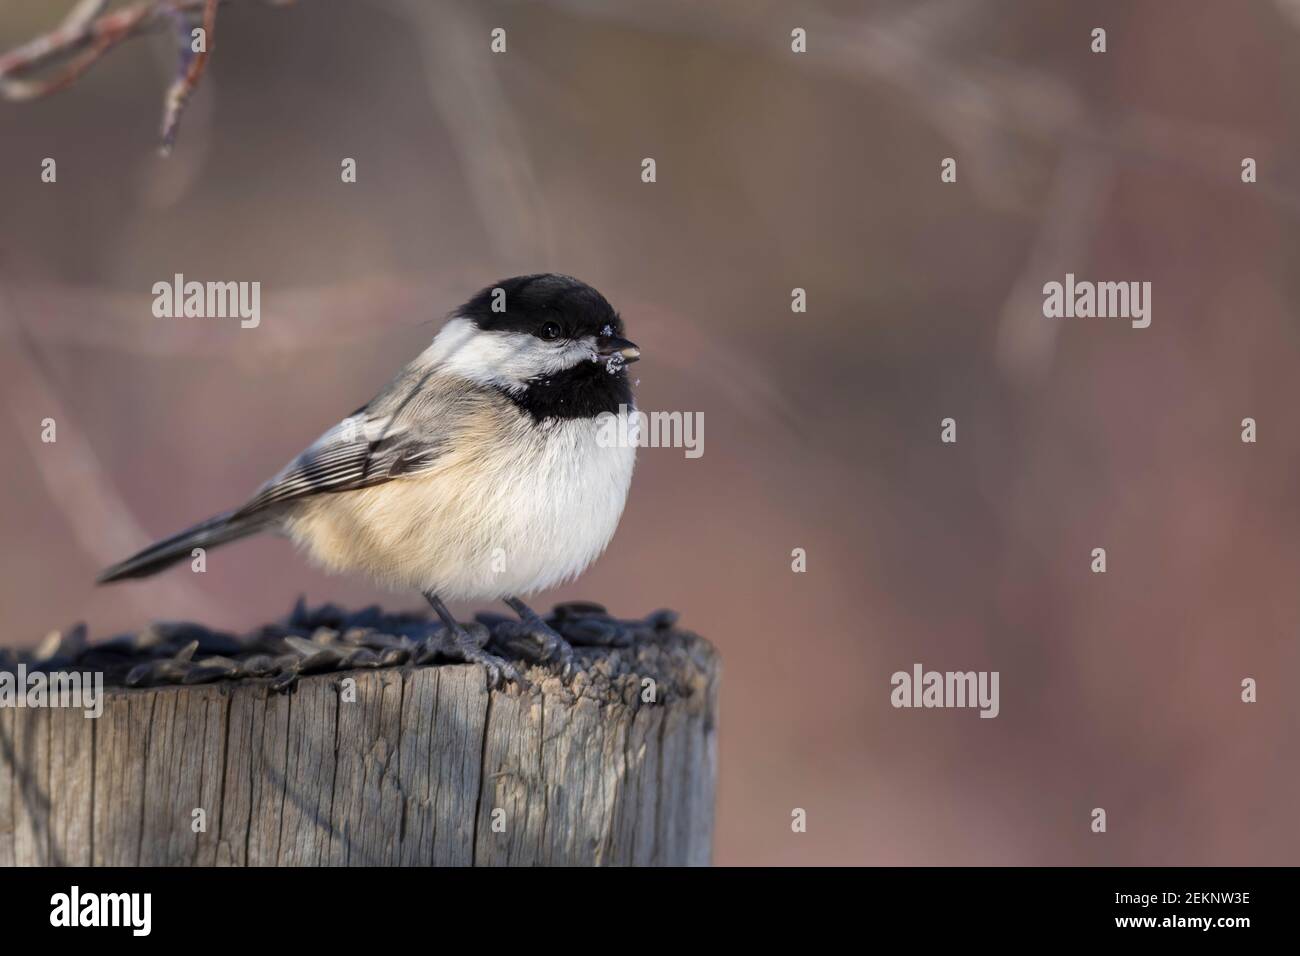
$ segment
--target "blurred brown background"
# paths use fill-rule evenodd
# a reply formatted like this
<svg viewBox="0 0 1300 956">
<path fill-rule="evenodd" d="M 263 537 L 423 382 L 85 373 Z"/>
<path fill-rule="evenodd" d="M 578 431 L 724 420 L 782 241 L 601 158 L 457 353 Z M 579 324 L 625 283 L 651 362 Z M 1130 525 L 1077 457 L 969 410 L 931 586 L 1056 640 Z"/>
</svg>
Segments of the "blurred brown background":
<svg viewBox="0 0 1300 956">
<path fill-rule="evenodd" d="M 1300 858 L 1300 705 L 1295 603 L 1300 527 L 1296 282 L 1300 172 L 1294 90 L 1300 89 L 1300 3 L 1145 0 L 1067 4 L 957 0 L 914 2 L 302 2 L 282 8 L 238 1 L 222 8 L 210 68 L 168 161 L 155 152 L 162 91 L 174 69 L 171 39 L 157 35 L 126 42 L 64 94 L 0 109 L 0 424 L 3 641 L 20 645 L 81 619 L 101 638 L 163 616 L 245 628 L 287 611 L 295 597 L 418 608 L 421 600 L 314 573 L 283 540 L 259 539 L 211 553 L 205 576 L 181 568 L 146 582 L 94 589 L 99 567 L 240 499 L 423 347 L 448 309 L 499 277 L 542 269 L 572 273 L 599 287 L 621 312 L 646 358 L 636 366 L 642 408 L 704 412 L 705 456 L 643 448 L 626 515 L 607 555 L 576 584 L 535 601 L 591 597 L 628 616 L 669 604 L 725 658 L 716 862 L 730 864 L 1295 864 Z M 1001 715 L 891 709 L 889 675 L 912 666 L 1001 671 Z M 1153 282 L 1153 325 L 1142 331 L 1119 319 L 1043 319 L 1041 285 L 1070 271 L 1082 278 Z M 179 272 L 189 279 L 262 282 L 262 324 L 152 317 L 150 286 Z M 0 13 L 0 49 L 50 29 L 70 4 L 9 0 Z M 490 55 L 488 32 L 505 27 L 509 53 Z M 1107 548 L 1109 573 L 1089 573 L 1091 548 Z M 939 421 L 957 418 L 958 444 L 940 444 Z M 1240 182 L 1242 157 L 1258 159 L 1260 183 Z M 1089 832 L 1091 808 L 1107 808 L 1109 833 Z M 340 183 L 341 158 L 357 158 L 359 183 Z M 1259 444 L 1239 441 L 1244 416 L 1259 420 Z M 1244 676 L 1259 680 L 1259 703 L 1239 702 Z M 1089 52 L 1092 27 L 1108 29 L 1108 53 Z M 808 54 L 789 52 L 794 26 L 808 29 Z M 39 182 L 42 158 L 58 160 L 58 184 Z M 808 289 L 808 314 L 789 311 L 794 286 Z M 958 183 L 940 183 L 939 162 L 958 159 Z M 39 443 L 42 418 L 57 419 L 58 443 Z M 808 833 L 791 833 L 791 808 L 808 810 Z M 658 183 L 640 183 L 644 156 L 658 160 Z M 793 547 L 808 549 L 807 574 L 790 572 Z"/>
</svg>

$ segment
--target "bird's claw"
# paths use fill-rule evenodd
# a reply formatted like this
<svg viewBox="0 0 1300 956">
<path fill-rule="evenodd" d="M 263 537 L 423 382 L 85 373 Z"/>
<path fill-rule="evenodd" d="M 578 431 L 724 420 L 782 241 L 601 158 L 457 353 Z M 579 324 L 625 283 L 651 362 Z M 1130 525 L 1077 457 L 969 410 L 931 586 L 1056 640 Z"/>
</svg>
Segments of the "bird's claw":
<svg viewBox="0 0 1300 956">
<path fill-rule="evenodd" d="M 512 682 L 523 688 L 527 688 L 529 684 L 511 663 L 502 658 L 481 650 L 465 656 L 466 662 L 479 664 L 484 667 L 487 674 L 487 684 L 490 691 L 498 688 L 506 681 Z"/>
<path fill-rule="evenodd" d="M 557 634 L 524 627 L 519 634 L 505 643 L 506 647 L 517 652 L 521 656 L 533 663 L 555 667 L 568 677 L 575 669 L 576 665 L 573 648 Z"/>
<path fill-rule="evenodd" d="M 552 628 L 541 621 L 528 628 L 531 635 L 540 645 L 539 662 L 544 663 L 554 663 L 564 678 L 571 677 L 575 670 L 576 664 L 573 647 L 559 634 Z"/>
<path fill-rule="evenodd" d="M 562 636 L 538 617 L 515 620 L 493 614 L 478 614 L 478 621 L 490 629 L 492 646 L 537 664 L 555 664 L 563 677 L 570 677 L 578 668 L 573 649 Z"/>
<path fill-rule="evenodd" d="M 497 689 L 505 681 L 513 682 L 525 689 L 530 685 L 515 666 L 503 658 L 485 650 L 489 637 L 488 629 L 482 623 L 474 623 L 452 629 L 441 628 L 424 641 L 415 659 L 417 664 L 427 663 L 440 656 L 482 666 L 487 673 L 488 689 Z"/>
</svg>

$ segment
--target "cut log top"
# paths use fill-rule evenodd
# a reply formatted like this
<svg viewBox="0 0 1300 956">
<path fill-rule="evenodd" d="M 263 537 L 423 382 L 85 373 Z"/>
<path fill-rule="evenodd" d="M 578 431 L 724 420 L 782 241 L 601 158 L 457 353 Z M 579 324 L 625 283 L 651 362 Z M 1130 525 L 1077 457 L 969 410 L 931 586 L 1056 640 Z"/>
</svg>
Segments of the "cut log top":
<svg viewBox="0 0 1300 956">
<path fill-rule="evenodd" d="M 591 605 L 563 605 L 549 619 L 559 628 L 614 628 L 619 646 L 577 648 L 580 670 L 567 680 L 539 665 L 526 668 L 527 689 L 509 683 L 489 692 L 483 667 L 449 663 L 415 667 L 402 652 L 429 623 L 413 616 L 298 607 L 288 619 L 239 640 L 190 624 L 167 624 L 89 647 L 76 633 L 52 640 L 29 661 L 0 661 L 0 669 L 16 674 L 18 666 L 106 675 L 102 717 L 88 719 L 78 707 L 0 707 L 0 864 L 176 865 L 701 864 L 709 860 L 713 816 L 718 658 L 706 640 L 672 627 L 672 616 L 661 612 L 641 621 L 618 621 Z M 494 635 L 510 633 L 503 623 L 483 620 Z"/>
<path fill-rule="evenodd" d="M 191 622 L 156 622 L 141 631 L 88 645 L 84 624 L 49 636 L 34 652 L 20 656 L 0 647 L 0 671 L 15 671 L 20 663 L 29 671 L 84 671 L 101 673 L 106 685 L 131 687 L 205 683 L 246 678 L 270 678 L 272 690 L 288 690 L 302 674 L 399 666 L 415 661 L 427 639 L 442 629 L 422 613 L 386 613 L 378 605 L 352 612 L 329 604 L 310 610 L 301 599 L 284 620 L 262 626 L 241 637 Z M 608 614 L 602 606 L 586 602 L 571 602 L 556 606 L 547 622 L 575 644 L 621 647 L 669 633 L 678 618 L 674 611 L 658 610 L 641 619 L 618 619 Z M 518 621 L 501 615 L 483 614 L 471 625 L 495 652 L 510 657 L 537 658 L 538 647 L 534 639 L 521 635 Z"/>
</svg>

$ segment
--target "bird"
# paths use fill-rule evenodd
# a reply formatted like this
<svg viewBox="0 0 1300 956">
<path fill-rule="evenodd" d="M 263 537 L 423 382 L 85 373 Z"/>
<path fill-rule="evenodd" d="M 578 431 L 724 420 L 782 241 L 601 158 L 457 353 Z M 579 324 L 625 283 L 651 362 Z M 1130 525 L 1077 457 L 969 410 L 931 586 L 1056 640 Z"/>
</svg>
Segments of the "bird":
<svg viewBox="0 0 1300 956">
<path fill-rule="evenodd" d="M 482 665 L 493 688 L 504 680 L 525 683 L 515 665 L 488 650 L 486 628 L 457 622 L 444 601 L 502 600 L 517 614 L 521 632 L 537 644 L 536 660 L 573 671 L 573 647 L 522 600 L 576 578 L 608 547 L 624 510 L 634 468 L 637 436 L 608 427 L 611 421 L 636 422 L 635 403 L 626 366 L 640 358 L 640 348 L 625 337 L 623 320 L 599 291 L 571 276 L 543 273 L 507 278 L 481 290 L 449 315 L 433 342 L 368 403 L 330 428 L 239 506 L 211 517 L 102 571 L 97 584 L 146 577 L 205 550 L 265 531 L 287 536 L 311 562 L 329 572 L 362 574 L 389 590 L 416 589 L 444 625 L 421 645 L 417 663 L 441 656 Z"/>
</svg>

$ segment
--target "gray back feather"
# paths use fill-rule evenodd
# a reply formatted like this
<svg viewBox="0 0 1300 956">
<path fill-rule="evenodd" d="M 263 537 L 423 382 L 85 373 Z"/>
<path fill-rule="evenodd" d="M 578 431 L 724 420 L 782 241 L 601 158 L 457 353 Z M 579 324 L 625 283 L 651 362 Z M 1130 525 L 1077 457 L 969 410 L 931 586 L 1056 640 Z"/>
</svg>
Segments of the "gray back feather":
<svg viewBox="0 0 1300 956">
<path fill-rule="evenodd" d="M 412 365 L 366 406 L 331 428 L 268 482 L 235 515 L 243 516 L 311 495 L 360 489 L 421 472 L 433 466 L 465 420 L 486 402 L 505 401 L 491 390 L 438 375 L 436 371 Z"/>
</svg>

